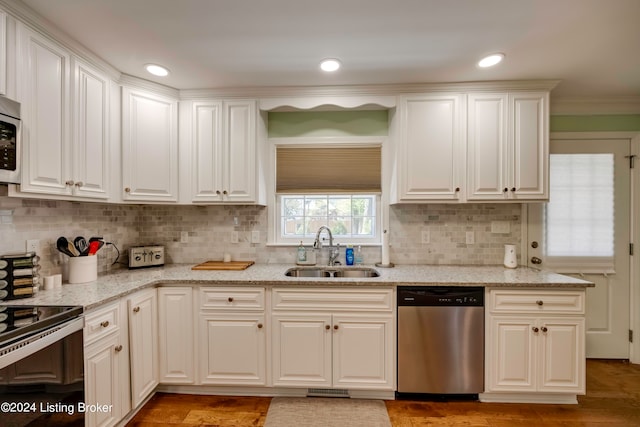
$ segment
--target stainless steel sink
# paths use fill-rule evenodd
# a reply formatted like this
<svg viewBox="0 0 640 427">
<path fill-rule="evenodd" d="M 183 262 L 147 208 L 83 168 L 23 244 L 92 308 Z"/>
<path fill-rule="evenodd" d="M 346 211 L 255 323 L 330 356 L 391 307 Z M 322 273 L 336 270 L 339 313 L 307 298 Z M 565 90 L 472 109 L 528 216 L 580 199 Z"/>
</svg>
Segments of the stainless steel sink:
<svg viewBox="0 0 640 427">
<path fill-rule="evenodd" d="M 334 278 L 338 277 L 341 278 L 372 278 L 380 276 L 379 272 L 372 268 L 360 267 L 348 267 L 344 268 L 328 267 L 297 267 L 288 269 L 285 273 L 286 276 L 293 277 L 311 277 Z"/>
</svg>

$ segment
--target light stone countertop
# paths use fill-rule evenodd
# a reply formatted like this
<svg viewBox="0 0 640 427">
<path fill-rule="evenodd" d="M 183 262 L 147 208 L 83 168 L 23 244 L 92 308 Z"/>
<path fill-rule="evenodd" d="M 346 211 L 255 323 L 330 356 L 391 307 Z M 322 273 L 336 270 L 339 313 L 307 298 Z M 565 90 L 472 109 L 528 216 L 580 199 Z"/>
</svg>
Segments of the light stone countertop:
<svg viewBox="0 0 640 427">
<path fill-rule="evenodd" d="M 123 270 L 98 277 L 96 281 L 84 284 L 64 284 L 61 289 L 41 290 L 32 298 L 4 301 L 3 305 L 66 305 L 83 306 L 86 311 L 144 288 L 165 284 L 176 285 L 289 286 L 317 286 L 328 287 L 351 286 L 394 286 L 398 285 L 461 286 L 482 286 L 562 289 L 566 288 L 581 289 L 594 286 L 591 282 L 546 271 L 523 267 L 508 269 L 502 266 L 414 265 L 402 265 L 391 268 L 373 267 L 381 274 L 377 278 L 334 278 L 288 277 L 284 274 L 287 269 L 295 266 L 288 264 L 255 264 L 242 271 L 194 271 L 190 268 L 196 264 L 173 264 L 168 266 L 133 270 Z"/>
</svg>

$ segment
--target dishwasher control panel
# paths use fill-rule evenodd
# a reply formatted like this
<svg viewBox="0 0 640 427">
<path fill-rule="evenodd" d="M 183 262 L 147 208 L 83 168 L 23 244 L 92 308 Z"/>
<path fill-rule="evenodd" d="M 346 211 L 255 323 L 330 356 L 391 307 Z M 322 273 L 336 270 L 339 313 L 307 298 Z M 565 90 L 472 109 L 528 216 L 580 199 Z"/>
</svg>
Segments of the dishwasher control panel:
<svg viewBox="0 0 640 427">
<path fill-rule="evenodd" d="M 418 287 L 409 286 L 411 287 L 400 286 L 398 289 L 398 306 L 484 306 L 484 288 L 480 287 L 461 287 L 457 288 L 449 287 L 437 287 L 439 286 L 426 287 L 422 286 Z"/>
</svg>

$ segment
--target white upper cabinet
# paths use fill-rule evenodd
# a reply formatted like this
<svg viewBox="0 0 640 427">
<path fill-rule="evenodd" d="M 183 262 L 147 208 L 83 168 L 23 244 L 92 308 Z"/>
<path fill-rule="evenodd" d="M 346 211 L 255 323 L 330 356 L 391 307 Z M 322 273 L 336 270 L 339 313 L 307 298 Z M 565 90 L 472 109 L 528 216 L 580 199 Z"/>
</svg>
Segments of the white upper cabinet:
<svg viewBox="0 0 640 427">
<path fill-rule="evenodd" d="M 71 153 L 70 110 L 70 55 L 64 48 L 23 25 L 19 25 L 19 51 L 22 60 L 19 75 L 19 100 L 22 104 L 22 121 L 23 161 L 21 191 L 58 195 L 72 195 L 74 181 L 70 175 L 72 157 Z"/>
<path fill-rule="evenodd" d="M 8 50 L 7 41 L 7 15 L 4 11 L 0 9 L 0 95 L 7 95 L 7 48 Z"/>
<path fill-rule="evenodd" d="M 402 96 L 399 101 L 400 139 L 398 144 L 396 172 L 398 176 L 398 190 L 394 202 L 431 201 L 458 201 L 460 196 L 465 164 L 462 126 L 463 112 L 463 94 L 447 94 L 445 95 L 420 95 Z"/>
<path fill-rule="evenodd" d="M 467 153 L 468 165 L 467 186 L 467 201 L 543 200 L 548 200 L 548 92 L 515 92 L 513 93 L 495 93 L 469 94 L 468 99 Z"/>
<path fill-rule="evenodd" d="M 97 70 L 70 55 L 67 50 L 24 26 L 18 25 L 21 63 L 19 77 L 19 98 L 23 105 L 23 171 L 21 192 L 55 196 L 77 199 L 109 199 L 108 183 L 109 179 L 109 102 L 110 80 Z"/>
<path fill-rule="evenodd" d="M 191 202 L 256 203 L 256 154 L 257 150 L 256 131 L 256 102 L 252 100 L 235 100 L 233 101 L 203 101 L 193 102 L 190 112 L 190 120 L 185 123 L 191 123 L 191 135 L 185 137 L 191 141 L 192 175 Z"/>
<path fill-rule="evenodd" d="M 177 100 L 153 93 L 149 91 L 124 87 L 122 95 L 122 165 L 123 201 L 177 202 L 178 197 L 178 149 L 177 126 Z"/>
</svg>

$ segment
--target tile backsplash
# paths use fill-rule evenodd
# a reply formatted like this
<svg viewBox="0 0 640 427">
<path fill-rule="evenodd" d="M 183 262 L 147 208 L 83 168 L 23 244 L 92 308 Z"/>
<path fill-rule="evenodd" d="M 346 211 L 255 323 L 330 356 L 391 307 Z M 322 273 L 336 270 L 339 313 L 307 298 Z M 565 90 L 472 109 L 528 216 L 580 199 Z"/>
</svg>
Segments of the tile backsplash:
<svg viewBox="0 0 640 427">
<path fill-rule="evenodd" d="M 24 252 L 26 239 L 39 239 L 38 253 L 41 257 L 42 273 L 46 275 L 61 272 L 66 258 L 55 249 L 56 238 L 63 236 L 70 238 L 80 235 L 85 237 L 102 236 L 109 242 L 114 242 L 121 254 L 116 263 L 117 250 L 108 244 L 99 253 L 99 273 L 128 266 L 127 250 L 132 246 L 151 244 L 166 245 L 167 263 L 195 263 L 222 258 L 224 252 L 231 253 L 232 259 L 254 260 L 258 263 L 294 263 L 296 247 L 267 246 L 267 208 L 257 206 L 204 206 L 124 205 L 11 198 L 7 196 L 6 186 L 0 186 L 0 254 Z M 461 205 L 425 204 L 421 205 L 396 205 L 390 207 L 390 261 L 397 264 L 502 264 L 504 244 L 521 244 L 521 204 L 467 204 Z M 380 247 L 363 247 L 365 263 L 370 264 L 380 261 Z M 495 220 L 506 226 L 508 232 L 492 233 L 492 224 Z M 251 243 L 251 231 L 260 232 L 260 243 Z M 231 243 L 232 230 L 238 232 L 238 243 Z M 467 244 L 467 232 L 472 232 L 474 244 Z M 429 243 L 423 243 L 423 232 L 428 232 Z"/>
</svg>

